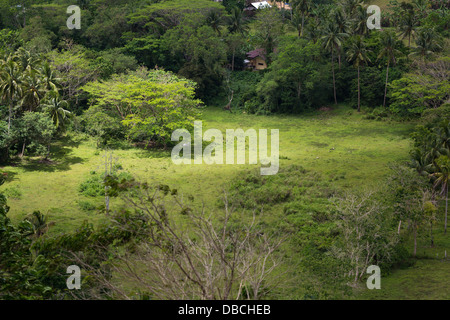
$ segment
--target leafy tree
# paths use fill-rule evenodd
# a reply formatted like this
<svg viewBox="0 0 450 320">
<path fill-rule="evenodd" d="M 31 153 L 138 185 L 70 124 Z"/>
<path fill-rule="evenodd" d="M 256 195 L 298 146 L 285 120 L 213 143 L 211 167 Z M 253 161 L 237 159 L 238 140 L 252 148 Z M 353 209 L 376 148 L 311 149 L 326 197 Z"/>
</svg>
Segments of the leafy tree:
<svg viewBox="0 0 450 320">
<path fill-rule="evenodd" d="M 95 104 L 88 111 L 88 124 L 97 121 L 98 125 L 87 130 L 94 130 L 98 127 L 97 135 L 104 135 L 103 128 L 107 120 L 113 127 L 122 124 L 128 128 L 128 137 L 134 141 L 150 140 L 165 146 L 170 142 L 170 137 L 174 129 L 183 128 L 188 129 L 192 127 L 194 118 L 198 113 L 199 100 L 194 99 L 194 82 L 187 80 L 181 79 L 168 72 L 156 71 L 144 72 L 140 75 L 136 73 L 128 75 L 117 76 L 106 82 L 93 82 L 82 88 L 91 95 Z"/>
<path fill-rule="evenodd" d="M 278 46 L 280 39 L 284 32 L 285 26 L 282 20 L 282 17 L 278 9 L 278 8 L 273 7 L 271 8 L 266 8 L 260 11 L 257 16 L 254 22 L 255 34 L 255 45 L 260 48 L 264 49 L 266 53 L 266 59 L 269 64 L 271 61 L 271 55 L 276 47 Z"/>
<path fill-rule="evenodd" d="M 25 112 L 22 118 L 16 120 L 12 134 L 12 140 L 22 143 L 21 157 L 24 155 L 26 150 L 38 155 L 49 155 L 51 141 L 55 133 L 56 129 L 51 119 L 46 114 L 38 112 Z"/>
</svg>

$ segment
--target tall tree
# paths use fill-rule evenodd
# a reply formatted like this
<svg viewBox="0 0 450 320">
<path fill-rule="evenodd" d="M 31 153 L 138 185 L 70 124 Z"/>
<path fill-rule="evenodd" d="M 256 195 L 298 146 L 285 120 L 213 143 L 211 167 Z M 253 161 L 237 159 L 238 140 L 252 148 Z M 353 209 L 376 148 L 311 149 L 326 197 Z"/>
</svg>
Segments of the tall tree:
<svg viewBox="0 0 450 320">
<path fill-rule="evenodd" d="M 405 11 L 405 12 L 401 18 L 399 28 L 401 33 L 402 39 L 407 38 L 408 38 L 408 47 L 411 48 L 411 38 L 415 36 L 415 30 L 418 24 L 418 23 L 417 19 L 413 12 L 409 11 Z"/>
<path fill-rule="evenodd" d="M 11 54 L 6 60 L 1 62 L 0 79 L 0 93 L 3 100 L 9 105 L 8 126 L 8 133 L 10 133 L 11 127 L 11 122 L 14 104 L 22 94 L 22 73 L 18 64 L 14 60 Z"/>
<path fill-rule="evenodd" d="M 361 108 L 360 101 L 360 66 L 365 64 L 370 61 L 367 55 L 366 45 L 363 39 L 360 35 L 355 35 L 351 40 L 349 46 L 348 53 L 347 51 L 348 57 L 348 61 L 353 63 L 357 69 L 358 79 L 358 107 L 357 109 L 359 113 Z"/>
<path fill-rule="evenodd" d="M 324 31 L 324 36 L 321 38 L 323 46 L 327 51 L 331 53 L 332 70 L 333 78 L 333 87 L 335 104 L 337 104 L 336 88 L 335 77 L 334 60 L 334 56 L 335 52 L 341 48 L 343 41 L 349 34 L 339 32 L 338 26 L 332 22 L 329 22 L 326 27 Z"/>
<path fill-rule="evenodd" d="M 436 189 L 440 188 L 440 194 L 445 197 L 445 210 L 444 229 L 444 233 L 447 234 L 447 224 L 448 202 L 448 193 L 450 181 L 450 158 L 446 156 L 442 156 L 437 159 L 436 164 L 436 172 L 431 175 L 436 179 L 434 182 L 434 186 Z"/>
<path fill-rule="evenodd" d="M 377 59 L 385 58 L 387 59 L 386 78 L 385 85 L 385 89 L 383 103 L 383 107 L 386 107 L 386 101 L 388 81 L 389 67 L 391 61 L 395 66 L 396 62 L 396 56 L 400 55 L 400 51 L 396 49 L 399 44 L 396 35 L 394 31 L 384 31 L 381 35 L 381 44 L 382 46 L 379 54 Z"/>
<path fill-rule="evenodd" d="M 302 37 L 303 35 L 303 33 L 305 18 L 310 8 L 310 0 L 294 0 L 293 3 L 293 10 L 299 13 L 300 13 L 301 19 L 299 36 Z"/>
</svg>

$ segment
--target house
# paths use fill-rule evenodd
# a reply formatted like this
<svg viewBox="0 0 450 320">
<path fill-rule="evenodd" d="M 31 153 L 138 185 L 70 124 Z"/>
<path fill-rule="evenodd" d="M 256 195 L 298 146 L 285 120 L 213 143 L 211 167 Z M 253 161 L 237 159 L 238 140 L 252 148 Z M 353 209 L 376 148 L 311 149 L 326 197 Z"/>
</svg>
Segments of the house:
<svg viewBox="0 0 450 320">
<path fill-rule="evenodd" d="M 270 8 L 271 6 L 267 1 L 263 1 L 261 2 L 252 2 L 251 5 L 257 9 Z"/>
<path fill-rule="evenodd" d="M 267 68 L 266 58 L 264 49 L 260 48 L 249 52 L 246 54 L 247 58 L 244 62 L 246 66 L 246 68 L 253 70 L 262 70 Z"/>
</svg>

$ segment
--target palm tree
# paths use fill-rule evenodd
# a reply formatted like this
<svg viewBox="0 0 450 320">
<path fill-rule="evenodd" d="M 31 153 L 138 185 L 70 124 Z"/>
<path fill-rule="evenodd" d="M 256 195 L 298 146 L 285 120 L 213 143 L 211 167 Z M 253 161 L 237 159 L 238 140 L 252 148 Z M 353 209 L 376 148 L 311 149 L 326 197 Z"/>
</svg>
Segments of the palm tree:
<svg viewBox="0 0 450 320">
<path fill-rule="evenodd" d="M 43 214 L 38 211 L 34 211 L 31 215 L 26 218 L 25 220 L 31 223 L 33 227 L 34 233 L 34 237 L 38 238 L 43 235 L 47 232 L 50 226 L 54 225 L 54 222 L 48 222 L 48 218 Z"/>
<path fill-rule="evenodd" d="M 302 16 L 295 12 L 292 17 L 291 20 L 291 24 L 295 27 L 298 32 L 298 37 L 301 37 L 302 35 L 302 27 L 303 29 L 302 22 Z"/>
<path fill-rule="evenodd" d="M 436 160 L 436 172 L 430 175 L 435 178 L 434 185 L 435 189 L 440 188 L 440 194 L 445 197 L 445 214 L 444 231 L 445 235 L 447 231 L 447 224 L 448 202 L 448 192 L 450 181 L 450 158 L 446 156 L 442 156 Z"/>
<path fill-rule="evenodd" d="M 248 31 L 248 26 L 247 28 L 246 22 L 247 22 L 243 14 L 242 10 L 241 10 L 237 7 L 233 7 L 231 11 L 231 14 L 227 21 L 228 23 L 228 30 L 232 33 L 239 33 L 243 35 Z"/>
<path fill-rule="evenodd" d="M 1 63 L 0 78 L 0 94 L 2 99 L 9 104 L 8 127 L 8 133 L 10 132 L 11 126 L 12 113 L 15 101 L 21 96 L 22 92 L 22 88 L 21 84 L 22 78 L 22 73 L 19 68 L 19 65 L 14 61 L 13 56 L 10 55 L 6 60 Z"/>
<path fill-rule="evenodd" d="M 360 66 L 370 61 L 367 55 L 367 49 L 362 37 L 360 35 L 356 35 L 351 39 L 348 52 L 347 51 L 348 57 L 349 62 L 353 61 L 355 67 L 357 67 L 358 73 L 357 71 L 358 77 L 358 112 L 360 112 Z"/>
<path fill-rule="evenodd" d="M 420 56 L 424 60 L 428 56 L 441 49 L 440 43 L 436 40 L 438 37 L 437 33 L 435 32 L 433 28 L 421 28 L 418 33 L 416 44 L 417 45 L 413 50 L 413 52 L 409 55 L 416 56 Z"/>
<path fill-rule="evenodd" d="M 66 119 L 70 116 L 71 116 L 71 112 L 63 108 L 67 108 L 68 104 L 66 100 L 61 100 L 60 101 L 58 97 L 51 97 L 47 103 L 42 104 L 43 110 L 46 112 L 48 112 L 56 127 L 57 128 L 64 128 L 64 124 Z"/>
<path fill-rule="evenodd" d="M 348 17 L 353 17 L 355 14 L 358 8 L 359 7 L 363 5 L 362 0 L 347 0 L 342 3 L 342 6 Z"/>
<path fill-rule="evenodd" d="M 23 78 L 22 85 L 22 95 L 21 104 L 22 108 L 31 112 L 35 110 L 40 104 L 41 99 L 43 98 L 46 92 L 44 84 L 36 71 L 31 70 L 26 72 Z"/>
<path fill-rule="evenodd" d="M 335 105 L 337 103 L 336 89 L 335 80 L 334 59 L 334 55 L 335 51 L 339 51 L 339 49 L 342 45 L 344 38 L 348 37 L 348 34 L 339 32 L 338 26 L 330 21 L 324 31 L 325 35 L 321 38 L 322 40 L 323 46 L 327 51 L 331 52 L 332 69 L 333 79 L 333 85 Z"/>
<path fill-rule="evenodd" d="M 390 62 L 392 61 L 395 66 L 396 62 L 396 56 L 402 53 L 396 49 L 399 44 L 395 32 L 391 31 L 386 31 L 381 34 L 381 46 L 382 44 L 381 50 L 378 56 L 378 59 L 385 57 L 387 58 L 387 64 L 386 75 L 385 88 L 383 104 L 383 107 L 386 107 L 386 99 L 387 93 L 388 77 Z"/>
<path fill-rule="evenodd" d="M 356 10 L 354 14 L 354 22 L 355 24 L 354 29 L 354 33 L 356 34 L 363 35 L 367 35 L 369 34 L 369 30 L 367 24 L 368 16 L 366 6 L 362 5 L 356 6 Z"/>
<path fill-rule="evenodd" d="M 350 25 L 349 21 L 342 8 L 338 7 L 337 9 L 333 11 L 331 20 L 335 25 L 336 23 L 339 32 L 343 34 L 349 34 L 350 32 Z M 338 47 L 338 60 L 339 70 L 341 67 L 341 47 Z"/>
<path fill-rule="evenodd" d="M 310 8 L 310 0 L 294 0 L 293 3 L 293 8 L 291 9 L 295 10 L 301 14 L 300 34 L 299 35 L 301 38 L 303 35 L 303 31 L 305 19 L 305 17 L 308 12 Z"/>
<path fill-rule="evenodd" d="M 49 63 L 45 62 L 42 66 L 39 71 L 41 75 L 44 86 L 47 91 L 52 92 L 58 93 L 59 88 L 61 88 L 60 82 L 62 78 L 57 78 Z"/>
<path fill-rule="evenodd" d="M 206 16 L 206 24 L 212 28 L 213 30 L 217 32 L 219 36 L 221 35 L 220 28 L 220 26 L 224 24 L 224 19 L 221 12 L 219 10 L 214 9 L 210 10 L 209 10 Z"/>
<path fill-rule="evenodd" d="M 409 11 L 405 11 L 401 19 L 400 18 L 400 23 L 399 28 L 401 32 L 402 39 L 408 38 L 408 47 L 411 48 L 411 37 L 415 37 L 415 32 L 414 32 L 418 24 L 418 22 L 413 12 Z"/>
<path fill-rule="evenodd" d="M 22 47 L 20 47 L 16 52 L 14 55 L 14 58 L 20 66 L 22 70 L 22 72 L 26 72 L 37 71 L 37 70 L 36 66 L 40 64 L 41 63 L 41 59 L 34 54 L 29 51 L 28 51 Z"/>
<path fill-rule="evenodd" d="M 307 39 L 313 41 L 314 45 L 318 41 L 321 35 L 320 24 L 320 22 L 316 19 L 310 19 L 308 23 L 305 28 L 306 30 Z"/>
</svg>

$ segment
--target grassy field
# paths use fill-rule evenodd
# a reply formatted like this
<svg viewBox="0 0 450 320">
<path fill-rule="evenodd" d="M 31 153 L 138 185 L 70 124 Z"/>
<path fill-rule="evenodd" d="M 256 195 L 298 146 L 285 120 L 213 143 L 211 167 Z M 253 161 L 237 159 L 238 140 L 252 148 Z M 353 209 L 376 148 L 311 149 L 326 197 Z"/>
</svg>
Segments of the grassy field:
<svg viewBox="0 0 450 320">
<path fill-rule="evenodd" d="M 319 115 L 287 116 L 261 116 L 227 113 L 218 109 L 211 108 L 204 111 L 203 122 L 204 131 L 209 128 L 216 128 L 224 132 L 226 129 L 249 128 L 280 129 L 280 166 L 292 164 L 297 164 L 320 173 L 327 179 L 344 188 L 357 188 L 370 182 L 371 186 L 382 180 L 387 172 L 386 163 L 407 158 L 410 142 L 407 136 L 414 125 L 406 123 L 379 122 L 366 120 L 355 111 L 342 107 L 334 111 L 323 112 Z M 80 195 L 78 191 L 79 186 L 89 175 L 91 171 L 102 171 L 104 152 L 97 150 L 94 141 L 78 136 L 73 136 L 57 142 L 52 147 L 52 162 L 45 163 L 37 159 L 27 159 L 3 168 L 10 176 L 9 182 L 0 188 L 9 196 L 12 218 L 18 220 L 35 210 L 48 214 L 50 219 L 56 222 L 53 232 L 69 230 L 86 219 L 94 221 L 102 218 L 98 215 L 84 212 L 79 205 L 80 201 L 96 201 L 101 203 L 101 199 L 93 199 Z M 132 148 L 114 150 L 114 155 L 123 168 L 140 180 L 167 184 L 187 194 L 198 195 L 198 200 L 210 205 L 215 202 L 228 182 L 242 171 L 260 165 L 174 165 L 170 158 L 170 151 L 150 151 Z"/>
<path fill-rule="evenodd" d="M 280 167 L 296 164 L 316 172 L 327 182 L 339 189 L 359 189 L 365 186 L 376 188 L 388 172 L 387 163 L 407 159 L 410 146 L 409 134 L 415 124 L 367 120 L 355 111 L 344 106 L 317 114 L 293 116 L 288 115 L 260 116 L 226 112 L 216 108 L 205 108 L 203 116 L 203 129 L 216 128 L 223 132 L 227 129 L 280 129 Z M 35 210 L 40 210 L 56 223 L 50 230 L 51 234 L 67 232 L 77 227 L 86 219 L 94 224 L 104 220 L 104 215 L 95 210 L 85 210 L 86 203 L 95 206 L 102 205 L 102 197 L 89 198 L 78 193 L 79 185 L 88 178 L 92 171 L 102 171 L 104 152 L 97 150 L 92 139 L 81 136 L 69 136 L 53 145 L 51 161 L 43 162 L 38 159 L 23 159 L 1 169 L 9 173 L 9 181 L 0 188 L 8 197 L 8 203 L 11 207 L 10 214 L 13 220 L 18 221 Z M 170 151 L 123 148 L 112 151 L 119 164 L 139 180 L 156 184 L 163 183 L 178 189 L 181 194 L 194 196 L 196 202 L 205 204 L 207 208 L 214 209 L 219 199 L 231 181 L 250 168 L 256 168 L 260 165 L 176 165 L 171 162 Z M 436 248 L 430 249 L 426 239 L 419 239 L 419 257 L 428 258 L 408 269 L 400 269 L 383 278 L 383 290 L 374 292 L 363 290 L 354 293 L 362 299 L 428 298 L 428 282 L 435 298 L 448 298 L 448 278 L 450 262 L 441 262 L 444 248 L 450 255 L 450 243 L 441 231 L 436 231 Z M 111 208 L 115 209 L 121 200 L 112 199 Z"/>
</svg>

